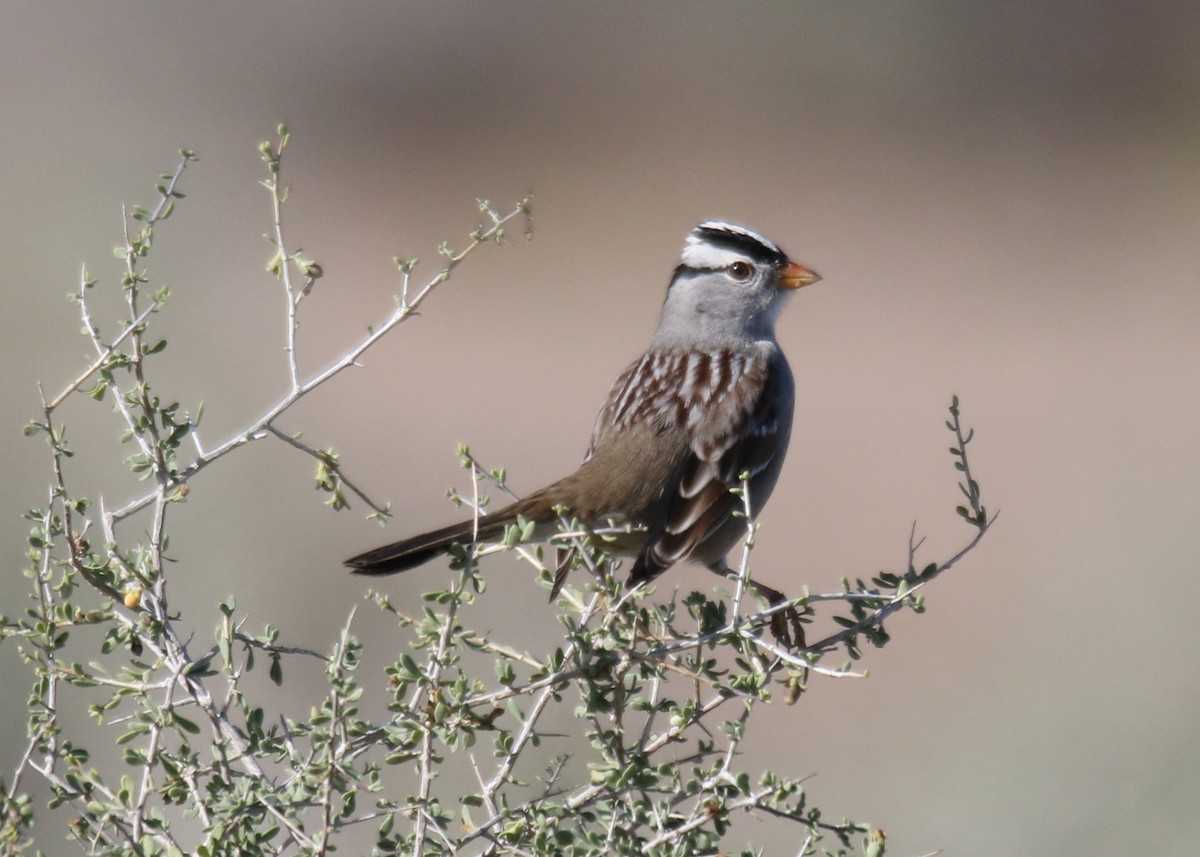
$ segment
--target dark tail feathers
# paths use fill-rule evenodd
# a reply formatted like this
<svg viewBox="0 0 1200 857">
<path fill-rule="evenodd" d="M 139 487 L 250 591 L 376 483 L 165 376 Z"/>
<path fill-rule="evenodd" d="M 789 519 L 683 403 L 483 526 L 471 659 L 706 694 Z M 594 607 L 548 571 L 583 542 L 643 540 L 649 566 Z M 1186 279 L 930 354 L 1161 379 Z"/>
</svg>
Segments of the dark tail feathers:
<svg viewBox="0 0 1200 857">
<path fill-rule="evenodd" d="M 363 553 L 346 560 L 344 564 L 356 574 L 373 575 L 387 575 L 408 570 L 433 559 L 447 550 L 452 543 L 470 543 L 475 535 L 475 521 L 468 520 L 422 534 Z M 501 534 L 510 520 L 495 515 L 479 520 L 478 539 L 489 539 Z"/>
</svg>

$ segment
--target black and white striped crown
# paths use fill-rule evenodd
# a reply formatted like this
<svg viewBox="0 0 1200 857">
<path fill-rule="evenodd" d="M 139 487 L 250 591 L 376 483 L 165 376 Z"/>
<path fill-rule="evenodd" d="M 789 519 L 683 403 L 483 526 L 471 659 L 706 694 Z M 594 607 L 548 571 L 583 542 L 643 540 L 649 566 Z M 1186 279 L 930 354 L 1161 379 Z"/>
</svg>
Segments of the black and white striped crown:
<svg viewBox="0 0 1200 857">
<path fill-rule="evenodd" d="M 702 222 L 688 234 L 681 261 L 687 267 L 699 269 L 721 269 L 727 267 L 735 261 L 748 258 L 759 263 L 779 266 L 787 262 L 787 257 L 776 244 L 758 233 L 744 227 L 721 221 Z"/>
</svg>

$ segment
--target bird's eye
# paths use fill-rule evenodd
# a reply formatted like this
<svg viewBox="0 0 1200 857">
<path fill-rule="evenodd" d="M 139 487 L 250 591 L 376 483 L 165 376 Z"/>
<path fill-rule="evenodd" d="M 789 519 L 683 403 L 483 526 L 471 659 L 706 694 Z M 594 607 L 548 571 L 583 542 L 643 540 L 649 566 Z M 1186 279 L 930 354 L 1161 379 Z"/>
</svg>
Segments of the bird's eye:
<svg viewBox="0 0 1200 857">
<path fill-rule="evenodd" d="M 741 261 L 737 261 L 729 265 L 728 270 L 729 276 L 736 281 L 741 282 L 747 281 L 754 274 L 754 267 L 748 263 Z"/>
</svg>

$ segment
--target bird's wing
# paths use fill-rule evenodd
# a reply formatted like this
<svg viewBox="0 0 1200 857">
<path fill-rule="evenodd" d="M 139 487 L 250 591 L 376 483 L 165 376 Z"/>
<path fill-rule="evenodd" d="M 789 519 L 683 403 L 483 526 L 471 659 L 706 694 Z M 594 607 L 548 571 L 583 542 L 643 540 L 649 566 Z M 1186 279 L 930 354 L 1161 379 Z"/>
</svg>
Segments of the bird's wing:
<svg viewBox="0 0 1200 857">
<path fill-rule="evenodd" d="M 747 472 L 751 480 L 770 466 L 783 451 L 790 428 L 790 385 L 790 376 L 771 355 L 749 355 L 717 351 L 687 373 L 688 381 L 678 388 L 681 399 L 678 410 L 690 449 L 668 503 L 665 521 L 651 537 L 631 572 L 631 583 L 651 579 L 671 565 L 688 557 L 745 502 L 730 491 L 741 484 L 740 475 Z M 761 507 L 761 503 L 751 496 L 752 508 Z M 706 397 L 703 408 L 696 406 Z"/>
</svg>

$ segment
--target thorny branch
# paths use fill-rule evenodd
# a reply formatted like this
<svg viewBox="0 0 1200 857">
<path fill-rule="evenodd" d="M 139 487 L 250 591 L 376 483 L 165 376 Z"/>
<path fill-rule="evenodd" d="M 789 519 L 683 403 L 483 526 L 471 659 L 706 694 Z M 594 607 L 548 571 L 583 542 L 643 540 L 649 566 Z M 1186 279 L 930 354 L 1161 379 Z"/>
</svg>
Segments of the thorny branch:
<svg viewBox="0 0 1200 857">
<path fill-rule="evenodd" d="M 355 364 L 368 348 L 413 314 L 450 273 L 482 244 L 502 241 L 504 224 L 529 213 L 527 198 L 505 215 L 481 203 L 489 222 L 474 232 L 464 250 L 449 253 L 440 271 L 411 296 L 412 262 L 402 265 L 402 293 L 389 317 L 332 365 L 304 380 L 299 373 L 295 347 L 296 306 L 320 274 L 319 266 L 285 250 L 281 211 L 286 195 L 275 182 L 286 131 L 274 156 L 270 183 L 276 244 L 283 261 L 279 271 L 289 303 L 287 339 L 289 391 L 245 430 L 206 453 L 197 443 L 197 455 L 182 468 L 174 462 L 180 439 L 196 431 L 192 422 L 176 423 L 173 406 L 164 406 L 152 390 L 145 361 L 166 343 L 150 343 L 145 336 L 150 319 L 167 301 L 165 288 L 146 299 L 144 292 L 149 279 L 141 264 L 152 246 L 154 229 L 173 212 L 181 176 L 196 156 L 185 150 L 175 171 L 158 187 L 160 200 L 153 210 L 125 209 L 122 282 L 129 318 L 115 337 L 106 341 L 92 317 L 87 295 L 96 283 L 83 271 L 76 297 L 86 333 L 97 357 L 53 398 L 43 397 L 42 422 L 31 424 L 26 433 L 45 432 L 51 444 L 53 475 L 49 505 L 39 513 L 37 584 L 39 626 L 4 625 L 4 631 L 37 640 L 38 626 L 54 635 L 39 647 L 44 680 L 35 728 L 3 794 L 5 813 L 18 807 L 26 770 L 37 770 L 65 800 L 84 806 L 93 791 L 128 809 L 118 815 L 83 812 L 77 834 L 98 849 L 111 844 L 140 855 L 147 835 L 171 851 L 185 850 L 164 831 L 146 825 L 150 805 L 160 785 L 152 772 L 166 764 L 164 737 L 186 721 L 177 713 L 182 707 L 198 710 L 209 725 L 215 756 L 213 771 L 230 783 L 237 780 L 233 765 L 280 796 L 277 802 L 267 801 L 261 808 L 279 824 L 288 841 L 323 854 L 333 822 L 332 779 L 326 779 L 322 800 L 325 834 L 311 837 L 287 807 L 283 791 L 292 781 L 275 779 L 258 763 L 259 753 L 229 716 L 242 708 L 234 688 L 243 671 L 224 652 L 232 693 L 219 705 L 206 688 L 204 677 L 218 649 L 196 656 L 167 607 L 165 559 L 167 505 L 186 496 L 188 480 L 203 468 L 253 440 L 272 435 L 321 460 L 325 454 L 280 431 L 273 422 L 300 399 Z M 58 739 L 59 688 L 63 681 L 83 687 L 108 687 L 121 698 L 145 698 L 151 691 L 163 694 L 155 716 L 139 733 L 140 777 L 127 801 L 97 782 L 84 787 L 58 770 L 65 757 Z M 94 378 L 93 399 L 110 393 L 137 453 L 130 461 L 153 480 L 154 489 L 111 512 L 100 506 L 106 559 L 95 557 L 87 541 L 87 501 L 72 499 L 63 463 L 72 453 L 56 418 L 60 407 Z M 93 624 L 109 619 L 137 654 L 147 652 L 166 678 L 116 678 L 59 660 L 57 651 L 66 641 L 66 634 L 52 631 L 74 624 Z M 92 611 L 71 622 L 61 618 L 60 599 L 71 590 L 53 581 L 55 537 L 65 541 L 67 567 L 108 598 L 129 610 Z M 152 505 L 145 550 L 122 551 L 117 530 L 122 520 Z M 316 653 L 227 629 L 227 640 L 278 659 L 285 655 Z M 387 508 L 370 501 L 331 461 L 339 481 L 383 515 Z M 196 772 L 179 770 L 182 782 L 196 796 L 202 788 Z M 306 280 L 304 291 L 294 291 L 289 266 L 300 265 Z M 140 723 L 130 716 L 112 718 L 111 723 Z M 351 748 L 349 737 L 343 734 L 339 745 Z M 125 370 L 128 380 L 120 384 L 117 371 Z"/>
<path fill-rule="evenodd" d="M 305 378 L 297 354 L 298 306 L 322 274 L 319 266 L 285 243 L 280 163 L 289 138 L 283 128 L 277 145 L 263 144 L 272 209 L 272 264 L 287 301 L 285 344 L 288 391 L 241 432 L 182 464 L 175 460 L 182 437 L 197 438 L 191 419 L 178 423 L 151 388 L 145 364 L 160 348 L 146 337 L 147 326 L 166 301 L 165 289 L 147 298 L 143 265 L 156 225 L 170 215 L 190 152 L 160 187 L 160 204 L 125 217 L 123 286 L 130 320 L 107 342 L 93 322 L 86 295 L 94 284 L 83 273 L 77 302 L 96 355 L 88 370 L 43 404 L 41 430 L 50 440 L 54 468 L 48 505 L 36 515 L 33 617 L 26 625 L 0 623 L 3 633 L 28 639 L 41 684 L 28 742 L 2 796 L 6 819 L 19 816 L 26 771 L 35 771 L 81 816 L 73 834 L 95 854 L 192 851 L 160 817 L 171 802 L 193 806 L 211 855 L 236 847 L 229 831 L 265 831 L 261 853 L 327 854 L 343 830 L 372 821 L 380 825 L 376 847 L 384 853 L 532 854 L 570 842 L 586 853 L 711 853 L 720 848 L 729 816 L 740 811 L 801 824 L 800 855 L 809 854 L 824 833 L 841 840 L 868 829 L 852 822 L 831 824 L 806 803 L 801 781 L 765 772 L 756 783 L 739 766 L 739 752 L 755 707 L 779 684 L 803 692 L 809 672 L 837 678 L 859 674 L 819 663 L 840 648 L 857 657 L 860 637 L 882 646 L 886 619 L 904 608 L 921 610 L 923 589 L 972 551 L 998 517 L 987 515 L 965 454 L 973 434 L 962 430 L 956 397 L 947 423 L 967 505 L 956 510 L 977 531 L 950 559 L 917 569 L 914 527 L 905 570 L 824 594 L 807 593 L 759 611 L 746 605 L 756 527 L 746 484 L 741 485 L 747 535 L 732 594 L 717 602 L 700 595 L 651 605 L 645 588 L 626 588 L 612 578 L 613 561 L 596 548 L 608 532 L 565 519 L 552 544 L 571 549 L 558 567 L 588 570 L 584 591 L 560 585 L 541 553 L 509 532 L 499 545 L 475 544 L 453 561 L 458 572 L 448 591 L 429 593 L 421 615 L 408 615 L 375 596 L 424 654 L 421 665 L 405 652 L 388 670 L 393 700 L 388 717 L 378 722 L 360 716 L 355 675 L 362 648 L 345 628 L 331 656 L 279 643 L 274 628 L 257 637 L 244 632 L 231 603 L 222 605 L 215 646 L 196 646 L 167 604 L 167 510 L 201 469 L 255 440 L 272 436 L 316 459 L 336 491 L 345 486 L 380 515 L 389 514 L 344 475 L 334 452 L 310 446 L 275 424 L 293 404 L 352 365 L 378 340 L 411 316 L 461 261 L 482 244 L 502 240 L 506 223 L 530 213 L 527 199 L 503 216 L 481 202 L 487 220 L 461 252 L 443 248 L 444 267 L 419 288 L 410 282 L 416 261 L 398 261 L 403 283 L 393 312 L 337 361 Z M 70 452 L 57 410 L 98 375 L 97 398 L 111 390 L 140 470 L 153 479 L 153 489 L 110 512 L 100 505 L 103 557 L 87 544 L 87 502 L 71 497 L 63 464 Z M 513 546 L 558 598 L 565 642 L 547 658 L 537 657 L 465 627 L 483 583 L 479 560 Z M 72 744 L 59 736 L 58 710 L 64 688 L 98 688 L 112 697 L 92 712 L 99 723 L 126 728 L 127 763 L 139 774 L 117 789 L 84 767 Z M 282 681 L 282 662 L 298 655 L 321 662 L 330 688 L 309 719 L 269 723 L 241 684 L 257 656 L 270 660 L 272 681 Z M 547 766 L 540 790 L 526 787 L 537 763 L 530 748 L 563 740 L 546 726 L 550 714 L 572 693 L 589 747 L 585 779 L 570 781 L 571 744 Z M 108 623 L 111 647 L 128 647 L 131 665 L 115 676 L 62 658 L 67 629 Z M 763 633 L 782 610 L 809 624 L 827 604 L 844 604 L 851 616 L 833 618 L 842 628 L 811 644 L 788 648 Z M 442 769 L 479 735 L 495 739 L 491 763 L 470 759 L 479 792 L 454 796 L 463 816 L 448 811 Z M 64 566 L 117 604 L 99 612 L 65 611 L 71 580 L 54 578 Z M 472 477 L 471 496 L 457 498 L 482 516 L 481 479 L 507 490 L 504 471 L 487 471 L 463 448 Z M 123 520 L 152 506 L 145 548 L 123 549 L 117 531 Z M 464 654 L 491 658 L 498 676 L 490 682 L 469 671 Z M 416 776 L 404 799 L 390 798 L 404 769 Z M 221 800 L 242 793 L 254 799 L 232 816 Z M 58 540 L 65 541 L 66 561 L 51 559 Z M 371 807 L 357 805 L 367 792 L 377 797 Z M 469 807 L 482 807 L 483 819 L 470 819 Z M 192 735 L 205 749 L 206 756 L 191 750 Z M 679 629 L 689 615 L 696 630 Z"/>
<path fill-rule="evenodd" d="M 410 318 L 436 287 L 447 280 L 454 269 L 480 246 L 503 238 L 505 224 L 528 213 L 530 201 L 524 200 L 504 216 L 489 212 L 492 222 L 487 228 L 477 233 L 463 250 L 450 256 L 439 272 L 427 282 L 411 300 L 402 297 L 397 307 L 381 325 L 370 332 L 365 338 L 332 364 L 304 381 L 297 381 L 286 394 L 247 427 L 214 448 L 196 456 L 194 460 L 175 475 L 174 483 L 183 483 L 211 464 L 238 448 L 267 436 L 274 427 L 274 421 L 304 397 L 350 367 L 357 365 L 363 354 L 398 325 Z M 155 494 L 147 494 L 108 514 L 113 521 L 119 521 L 146 507 L 154 500 Z M 403 279 L 402 296 L 408 293 L 411 270 L 402 271 Z"/>
</svg>

